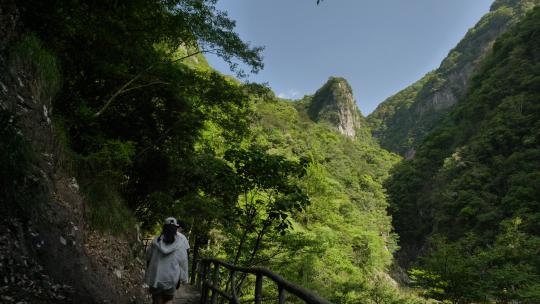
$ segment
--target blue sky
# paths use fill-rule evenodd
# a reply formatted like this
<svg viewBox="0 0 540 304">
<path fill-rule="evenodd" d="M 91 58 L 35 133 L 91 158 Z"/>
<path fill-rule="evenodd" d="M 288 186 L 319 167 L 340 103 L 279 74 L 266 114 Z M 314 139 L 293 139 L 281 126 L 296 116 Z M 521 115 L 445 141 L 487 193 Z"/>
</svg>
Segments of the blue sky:
<svg viewBox="0 0 540 304">
<path fill-rule="evenodd" d="M 327 81 L 329 76 L 338 76 L 346 78 L 352 86 L 354 95 L 359 107 L 364 115 L 370 114 L 380 102 L 419 79 L 426 73 L 438 67 L 441 61 L 466 33 L 489 9 L 492 0 L 325 0 L 318 5 L 315 0 L 222 0 L 218 2 L 218 9 L 227 11 L 230 17 L 237 22 L 237 31 L 243 40 L 255 45 L 265 46 L 264 55 L 265 69 L 258 74 L 249 76 L 249 81 L 267 82 L 277 95 L 284 98 L 298 99 L 307 94 L 312 94 Z M 210 65 L 225 74 L 232 74 L 225 63 L 214 56 L 207 54 Z"/>
</svg>

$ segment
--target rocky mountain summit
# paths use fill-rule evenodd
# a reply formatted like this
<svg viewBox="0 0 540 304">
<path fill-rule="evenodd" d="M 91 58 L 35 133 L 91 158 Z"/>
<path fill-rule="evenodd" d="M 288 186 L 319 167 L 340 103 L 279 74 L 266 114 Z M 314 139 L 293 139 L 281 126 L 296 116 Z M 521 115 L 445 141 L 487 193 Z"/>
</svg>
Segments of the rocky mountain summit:
<svg viewBox="0 0 540 304">
<path fill-rule="evenodd" d="M 316 122 L 325 121 L 336 127 L 340 133 L 353 138 L 357 136 L 358 131 L 363 125 L 363 117 L 353 97 L 353 93 L 350 85 L 344 78 L 338 77 L 330 77 L 328 81 L 314 94 L 307 110 L 309 117 Z"/>
</svg>

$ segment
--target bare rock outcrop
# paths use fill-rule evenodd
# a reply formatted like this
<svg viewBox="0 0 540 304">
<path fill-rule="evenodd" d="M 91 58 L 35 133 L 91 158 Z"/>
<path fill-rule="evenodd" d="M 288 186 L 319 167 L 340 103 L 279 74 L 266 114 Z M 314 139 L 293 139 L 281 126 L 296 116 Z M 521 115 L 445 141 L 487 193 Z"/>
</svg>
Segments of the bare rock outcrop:
<svg viewBox="0 0 540 304">
<path fill-rule="evenodd" d="M 355 139 L 357 135 L 357 131 L 362 125 L 361 121 L 362 116 L 354 99 L 352 90 L 349 84 L 344 78 L 330 77 L 326 84 L 319 89 L 312 98 L 311 102 L 308 109 L 308 114 L 312 120 L 317 122 L 322 121 L 326 121 L 336 128 L 340 133 Z"/>
</svg>

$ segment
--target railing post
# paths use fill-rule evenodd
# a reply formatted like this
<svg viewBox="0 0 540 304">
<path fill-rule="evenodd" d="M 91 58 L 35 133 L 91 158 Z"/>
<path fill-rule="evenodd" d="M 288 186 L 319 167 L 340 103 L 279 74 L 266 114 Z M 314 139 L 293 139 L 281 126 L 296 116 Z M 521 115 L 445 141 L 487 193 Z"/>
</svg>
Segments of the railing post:
<svg viewBox="0 0 540 304">
<path fill-rule="evenodd" d="M 216 304 L 217 302 L 218 291 L 213 288 L 219 289 L 219 266 L 221 266 L 217 263 L 214 263 L 214 267 L 212 277 L 212 284 L 213 286 L 211 298 L 211 304 Z"/>
<path fill-rule="evenodd" d="M 278 287 L 279 297 L 278 295 L 279 300 L 279 304 L 284 304 L 285 302 L 285 290 L 281 284 Z"/>
<path fill-rule="evenodd" d="M 195 284 L 195 278 L 198 271 L 198 266 L 200 265 L 199 256 L 200 238 L 197 234 L 195 237 L 194 248 L 192 258 L 191 280 L 191 284 Z M 200 287 L 199 285 L 198 288 Z"/>
<path fill-rule="evenodd" d="M 197 289 L 201 290 L 202 279 L 203 273 L 203 269 L 202 264 L 203 264 L 202 260 L 198 260 L 200 261 L 197 261 L 197 266 L 196 264 L 197 270 L 196 287 Z"/>
<path fill-rule="evenodd" d="M 208 261 L 204 261 L 202 266 L 203 270 L 202 279 L 202 286 L 200 302 L 202 304 L 207 304 L 208 302 L 208 295 L 209 291 L 208 282 L 207 276 L 208 277 L 209 266 L 210 262 Z"/>
<path fill-rule="evenodd" d="M 262 274 L 258 273 L 256 275 L 255 295 L 255 304 L 261 304 L 262 300 L 262 281 L 263 277 Z"/>
<path fill-rule="evenodd" d="M 238 296 L 237 295 L 235 279 L 235 274 L 236 272 L 231 270 L 230 278 L 231 286 L 231 298 L 232 298 L 230 302 L 232 304 L 239 304 Z"/>
</svg>

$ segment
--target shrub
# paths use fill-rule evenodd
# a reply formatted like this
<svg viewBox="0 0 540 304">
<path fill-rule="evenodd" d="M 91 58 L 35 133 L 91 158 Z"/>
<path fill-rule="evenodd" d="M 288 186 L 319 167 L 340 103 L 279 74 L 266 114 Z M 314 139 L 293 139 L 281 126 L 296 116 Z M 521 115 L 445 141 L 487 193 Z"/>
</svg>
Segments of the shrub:
<svg viewBox="0 0 540 304">
<path fill-rule="evenodd" d="M 10 69 L 12 73 L 21 71 L 31 76 L 30 79 L 30 87 L 33 97 L 39 100 L 45 104 L 50 104 L 56 93 L 58 93 L 61 87 L 61 78 L 60 69 L 58 61 L 54 55 L 44 48 L 40 40 L 33 34 L 26 34 L 10 49 Z"/>
</svg>

